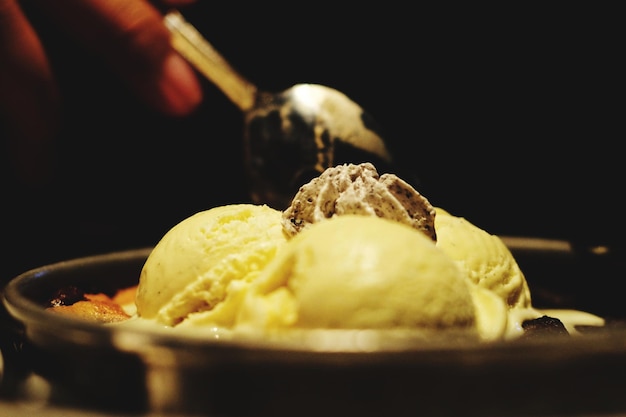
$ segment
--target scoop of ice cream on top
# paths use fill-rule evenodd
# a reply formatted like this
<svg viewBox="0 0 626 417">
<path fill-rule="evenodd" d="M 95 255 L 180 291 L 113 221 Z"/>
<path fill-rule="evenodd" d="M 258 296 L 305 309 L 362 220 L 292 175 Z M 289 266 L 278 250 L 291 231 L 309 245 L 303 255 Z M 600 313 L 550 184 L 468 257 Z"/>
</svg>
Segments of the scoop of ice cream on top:
<svg viewBox="0 0 626 417">
<path fill-rule="evenodd" d="M 437 240 L 434 225 L 435 208 L 409 184 L 394 174 L 387 173 L 380 175 L 372 163 L 362 163 L 360 164 L 345 164 L 326 169 L 322 174 L 301 187 L 293 199 L 291 204 L 283 213 L 282 220 L 285 231 L 292 236 L 300 232 L 313 224 L 325 219 L 348 214 L 366 215 L 384 218 L 408 225 L 424 233 L 433 240 Z"/>
</svg>

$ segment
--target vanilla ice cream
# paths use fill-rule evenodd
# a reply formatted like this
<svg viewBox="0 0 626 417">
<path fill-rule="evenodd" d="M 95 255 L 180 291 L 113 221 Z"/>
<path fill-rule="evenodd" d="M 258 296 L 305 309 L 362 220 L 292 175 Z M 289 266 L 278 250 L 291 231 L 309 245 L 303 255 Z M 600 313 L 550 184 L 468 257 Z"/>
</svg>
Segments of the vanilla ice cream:
<svg viewBox="0 0 626 417">
<path fill-rule="evenodd" d="M 405 225 L 375 216 L 363 216 L 346 214 L 314 224 L 290 240 L 280 253 L 261 273 L 244 298 L 237 319 L 237 325 L 270 328 L 280 327 L 362 329 L 417 328 L 434 329 L 475 327 L 475 309 L 469 282 L 462 271 L 425 235 Z"/>
<path fill-rule="evenodd" d="M 231 314 L 221 308 L 232 287 L 243 286 L 252 281 L 273 257 L 287 239 L 281 227 L 281 212 L 264 205 L 237 204 L 211 208 L 183 220 L 168 231 L 156 245 L 142 268 L 136 298 L 137 313 L 139 317 L 156 321 L 169 326 L 174 326 L 187 319 L 190 314 L 209 314 L 215 323 L 226 325 L 232 320 Z"/>
<path fill-rule="evenodd" d="M 493 235 L 473 224 L 463 217 L 455 216 L 440 208 L 436 208 L 436 218 L 435 225 L 437 236 L 436 246 L 458 265 L 468 279 L 480 288 L 501 299 L 505 307 L 506 321 L 506 337 L 520 336 L 523 332 L 522 322 L 546 315 L 560 319 L 570 333 L 575 333 L 577 325 L 601 326 L 605 323 L 601 318 L 585 312 L 572 310 L 540 310 L 533 307 L 529 285 L 522 271 L 512 253 L 499 236 Z M 479 308 L 479 314 L 485 317 L 494 315 L 492 310 L 483 311 Z M 480 308 L 487 304 L 479 304 Z"/>
</svg>

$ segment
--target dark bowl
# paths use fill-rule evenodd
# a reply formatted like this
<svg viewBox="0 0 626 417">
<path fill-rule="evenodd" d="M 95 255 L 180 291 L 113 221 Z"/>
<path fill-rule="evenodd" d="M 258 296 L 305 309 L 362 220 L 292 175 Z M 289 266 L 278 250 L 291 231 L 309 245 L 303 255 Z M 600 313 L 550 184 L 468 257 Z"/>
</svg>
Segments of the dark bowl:
<svg viewBox="0 0 626 417">
<path fill-rule="evenodd" d="M 396 338 L 388 332 L 321 331 L 290 345 L 269 340 L 230 340 L 174 335 L 164 332 L 96 324 L 47 312 L 43 307 L 57 290 L 70 284 L 91 291 L 110 292 L 136 283 L 150 248 L 86 257 L 37 268 L 17 276 L 4 288 L 3 303 L 19 330 L 20 342 L 10 358 L 47 382 L 50 387 L 46 400 L 53 404 L 142 415 L 146 413 L 231 416 L 408 415 L 451 416 L 465 415 L 524 416 L 594 415 L 626 411 L 626 334 L 623 323 L 626 313 L 617 278 L 622 274 L 624 262 L 608 248 L 575 248 L 565 241 L 529 238 L 503 237 L 527 277 L 536 308 L 578 308 L 607 318 L 607 327 L 575 336 L 525 338 L 487 344 L 468 340 L 459 334 L 426 339 L 421 336 Z"/>
</svg>

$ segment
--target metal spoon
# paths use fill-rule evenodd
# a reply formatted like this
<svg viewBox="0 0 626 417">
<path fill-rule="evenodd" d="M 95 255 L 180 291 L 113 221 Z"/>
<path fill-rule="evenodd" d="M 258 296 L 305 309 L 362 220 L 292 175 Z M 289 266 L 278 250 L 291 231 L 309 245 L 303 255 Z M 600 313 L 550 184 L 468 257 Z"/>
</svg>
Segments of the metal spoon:
<svg viewBox="0 0 626 417">
<path fill-rule="evenodd" d="M 337 90 L 317 84 L 298 84 L 280 93 L 273 93 L 262 91 L 238 73 L 194 27 L 177 11 L 169 11 L 164 18 L 165 24 L 172 34 L 172 43 L 175 49 L 223 92 L 244 113 L 244 135 L 245 163 L 250 181 L 252 200 L 257 203 L 264 203 L 281 210 L 288 206 L 299 187 L 318 175 L 328 167 L 346 163 L 372 162 L 381 173 L 389 171 L 393 165 L 393 159 L 374 121 L 361 107 Z"/>
</svg>

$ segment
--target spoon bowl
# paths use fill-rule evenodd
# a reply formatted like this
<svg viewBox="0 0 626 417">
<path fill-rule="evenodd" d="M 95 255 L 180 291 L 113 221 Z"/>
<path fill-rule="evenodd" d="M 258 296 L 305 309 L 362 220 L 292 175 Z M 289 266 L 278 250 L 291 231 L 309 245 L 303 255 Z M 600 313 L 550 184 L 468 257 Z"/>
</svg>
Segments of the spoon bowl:
<svg viewBox="0 0 626 417">
<path fill-rule="evenodd" d="M 345 95 L 334 89 L 316 84 L 298 84 L 281 93 L 267 95 L 245 114 L 245 129 L 244 133 L 246 165 L 251 185 L 251 196 L 256 203 L 266 203 L 277 208 L 284 209 L 291 203 L 291 199 L 301 185 L 320 175 L 325 169 L 341 163 L 372 162 L 382 172 L 388 171 L 392 163 L 391 154 L 374 126 L 373 119 Z"/>
<path fill-rule="evenodd" d="M 221 55 L 179 12 L 174 10 L 165 15 L 164 22 L 172 34 L 172 43 L 175 49 L 221 90 L 243 112 L 245 163 L 250 184 L 250 192 L 253 202 L 267 204 L 278 209 L 287 208 L 300 185 L 317 176 L 327 168 L 344 163 L 372 162 L 380 172 L 390 172 L 396 169 L 391 153 L 381 134 L 381 130 L 374 120 L 364 109 L 338 90 L 318 84 L 297 84 L 279 93 L 262 91 L 236 71 Z"/>
</svg>

